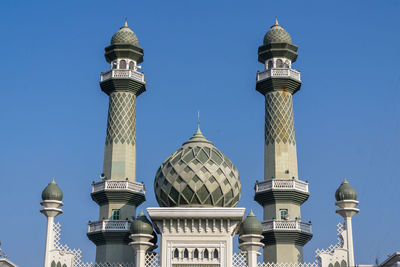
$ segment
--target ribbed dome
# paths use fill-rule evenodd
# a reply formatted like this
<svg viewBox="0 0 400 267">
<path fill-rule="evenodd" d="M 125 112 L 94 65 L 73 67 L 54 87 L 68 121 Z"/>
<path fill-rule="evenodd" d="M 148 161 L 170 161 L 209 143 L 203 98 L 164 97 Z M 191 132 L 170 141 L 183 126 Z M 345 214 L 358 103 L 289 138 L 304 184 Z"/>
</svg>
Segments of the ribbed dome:
<svg viewBox="0 0 400 267">
<path fill-rule="evenodd" d="M 144 214 L 142 210 L 141 212 L 133 222 L 132 221 L 130 232 L 133 234 L 147 234 L 151 235 L 153 232 L 153 227 L 149 220 L 147 218 L 145 214 Z"/>
<path fill-rule="evenodd" d="M 136 46 L 139 46 L 139 42 L 137 37 L 135 33 L 129 28 L 127 23 L 126 21 L 124 26 L 120 28 L 120 30 L 115 33 L 112 37 L 111 41 L 111 45 L 120 44 L 128 44 Z"/>
<path fill-rule="evenodd" d="M 42 192 L 42 200 L 53 200 L 62 201 L 63 197 L 63 194 L 61 190 L 57 184 L 56 183 L 54 179 L 52 179 L 52 180 Z"/>
<path fill-rule="evenodd" d="M 187 206 L 210 207 L 235 207 L 240 199 L 241 191 L 241 184 L 238 172 L 236 168 L 232 162 L 208 140 L 204 137 L 199 128 L 195 134 L 180 148 L 163 162 L 156 174 L 154 185 L 155 194 L 158 202 L 161 207 Z"/>
<path fill-rule="evenodd" d="M 264 45 L 270 44 L 273 43 L 287 43 L 291 44 L 292 42 L 291 37 L 287 31 L 281 26 L 278 23 L 277 18 L 275 23 L 266 34 L 264 37 L 264 42 L 263 40 Z"/>
<path fill-rule="evenodd" d="M 344 180 L 336 191 L 335 194 L 336 201 L 351 200 L 357 200 L 357 193 L 354 188 L 350 185 L 346 179 L 344 179 Z"/>
<path fill-rule="evenodd" d="M 240 234 L 243 235 L 253 234 L 256 235 L 261 235 L 262 233 L 262 227 L 261 223 L 257 218 L 252 211 L 251 211 L 247 217 L 243 222 L 241 225 L 240 230 Z"/>
</svg>

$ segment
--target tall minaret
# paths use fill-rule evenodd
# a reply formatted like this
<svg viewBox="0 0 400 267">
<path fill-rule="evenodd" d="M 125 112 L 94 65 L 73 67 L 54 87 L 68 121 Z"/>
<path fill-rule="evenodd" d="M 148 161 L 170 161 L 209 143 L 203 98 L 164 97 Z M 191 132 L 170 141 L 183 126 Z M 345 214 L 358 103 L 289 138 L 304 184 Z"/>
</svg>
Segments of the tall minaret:
<svg viewBox="0 0 400 267">
<path fill-rule="evenodd" d="M 262 222 L 265 248 L 264 249 L 264 262 L 303 262 L 303 246 L 312 238 L 311 223 L 303 222 L 301 218 L 300 205 L 309 198 L 308 183 L 299 180 L 298 174 L 296 144 L 294 126 L 292 97 L 301 87 L 300 73 L 292 68 L 292 63 L 296 62 L 298 47 L 292 44 L 291 36 L 280 26 L 277 19 L 275 23 L 265 35 L 263 45 L 258 48 L 258 61 L 264 64 L 265 69 L 257 74 L 256 90 L 265 97 L 265 152 L 264 181 L 255 183 L 255 199 L 264 209 L 264 221 Z"/>
<path fill-rule="evenodd" d="M 134 254 L 132 249 L 129 245 L 129 231 L 130 225 L 136 214 L 136 207 L 145 200 L 144 192 L 144 185 L 136 182 L 136 98 L 146 89 L 145 84 L 144 74 L 138 71 L 141 67 L 137 65 L 143 62 L 143 50 L 139 45 L 136 35 L 125 22 L 124 26 L 114 34 L 111 40 L 111 45 L 105 48 L 105 57 L 110 66 L 110 70 L 101 74 L 100 84 L 102 91 L 109 95 L 109 103 L 106 140 L 105 146 L 103 172 L 101 176 L 102 182 L 93 182 L 91 196 L 94 201 L 100 205 L 99 221 L 89 223 L 88 238 L 96 244 L 96 262 L 123 263 L 134 263 Z"/>
</svg>

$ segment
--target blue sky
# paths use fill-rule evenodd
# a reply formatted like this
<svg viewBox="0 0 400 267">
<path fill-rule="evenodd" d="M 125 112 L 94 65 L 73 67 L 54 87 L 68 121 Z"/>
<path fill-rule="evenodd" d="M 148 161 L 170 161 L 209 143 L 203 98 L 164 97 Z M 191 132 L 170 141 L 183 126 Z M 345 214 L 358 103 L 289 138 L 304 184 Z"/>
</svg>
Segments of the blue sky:
<svg viewBox="0 0 400 267">
<path fill-rule="evenodd" d="M 0 239 L 9 258 L 20 266 L 38 266 L 42 265 L 45 237 L 45 218 L 40 212 L 40 193 L 53 176 L 64 192 L 64 213 L 58 217 L 63 226 L 63 241 L 71 247 L 83 249 L 84 260 L 94 261 L 95 247 L 86 237 L 87 221 L 98 219 L 98 207 L 90 198 L 91 182 L 97 179 L 102 170 L 108 98 L 99 88 L 100 73 L 109 67 L 103 56 L 111 37 L 123 24 L 125 16 L 136 34 L 145 53 L 143 68 L 148 83 L 147 90 L 137 100 L 137 178 L 147 186 L 147 200 L 138 210 L 157 205 L 152 188 L 155 173 L 161 163 L 195 132 L 197 111 L 201 110 L 201 127 L 204 134 L 237 165 L 242 181 L 242 197 L 238 205 L 251 209 L 262 219 L 262 208 L 253 200 L 255 180 L 263 180 L 263 164 L 264 99 L 255 89 L 255 73 L 264 67 L 257 61 L 257 48 L 277 15 L 281 25 L 291 34 L 294 44 L 299 46 L 299 57 L 293 67 L 302 72 L 303 87 L 294 97 L 294 108 L 300 179 L 309 181 L 311 196 L 302 208 L 302 217 L 313 222 L 314 237 L 304 248 L 306 261 L 314 261 L 314 249 L 327 247 L 336 240 L 336 224 L 343 220 L 335 213 L 334 192 L 345 176 L 358 192 L 360 213 L 353 218 L 355 255 L 357 264 L 373 264 L 377 257 L 381 263 L 386 254 L 399 250 L 399 167 L 400 134 L 399 121 L 400 73 L 398 65 L 400 36 L 399 1 L 136 1 L 17 1 L 3 0 L 0 5 L 0 25 L 2 60 L 0 67 L 2 100 L 1 110 L 0 167 L 1 172 L 0 201 L 2 208 L 0 223 Z"/>
</svg>

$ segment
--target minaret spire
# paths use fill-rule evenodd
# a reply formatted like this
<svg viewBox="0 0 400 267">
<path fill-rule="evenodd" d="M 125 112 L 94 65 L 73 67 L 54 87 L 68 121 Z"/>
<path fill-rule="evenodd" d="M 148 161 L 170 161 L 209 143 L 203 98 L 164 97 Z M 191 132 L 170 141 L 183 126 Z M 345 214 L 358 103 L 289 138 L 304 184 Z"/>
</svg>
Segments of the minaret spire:
<svg viewBox="0 0 400 267">
<path fill-rule="evenodd" d="M 146 85 L 144 74 L 138 71 L 138 64 L 143 63 L 143 49 L 139 46 L 137 36 L 128 27 L 127 18 L 123 27 L 113 35 L 110 45 L 104 49 L 106 59 L 111 69 L 101 74 L 100 86 L 103 92 L 109 96 L 109 103 L 103 167 L 102 180 L 93 183 L 91 197 L 100 207 L 98 221 L 89 223 L 88 238 L 97 246 L 96 253 L 96 263 L 134 263 L 134 252 L 128 244 L 130 223 L 136 214 L 136 209 L 145 199 L 144 184 L 136 182 L 136 105 L 137 97 L 146 90 Z"/>
<path fill-rule="evenodd" d="M 272 263 L 303 263 L 303 246 L 312 238 L 311 223 L 300 221 L 301 213 L 300 206 L 309 198 L 308 184 L 298 179 L 298 172 L 297 157 L 293 110 L 293 96 L 300 88 L 301 84 L 300 73 L 291 68 L 297 57 L 297 46 L 292 44 L 290 35 L 280 26 L 276 16 L 275 23 L 265 35 L 263 45 L 258 48 L 258 60 L 265 65 L 265 70 L 257 73 L 256 90 L 260 92 L 265 99 L 265 144 L 264 181 L 256 184 L 255 200 L 264 208 L 264 232 L 264 261 Z M 293 230 L 284 229 L 282 225 L 292 225 Z"/>
</svg>

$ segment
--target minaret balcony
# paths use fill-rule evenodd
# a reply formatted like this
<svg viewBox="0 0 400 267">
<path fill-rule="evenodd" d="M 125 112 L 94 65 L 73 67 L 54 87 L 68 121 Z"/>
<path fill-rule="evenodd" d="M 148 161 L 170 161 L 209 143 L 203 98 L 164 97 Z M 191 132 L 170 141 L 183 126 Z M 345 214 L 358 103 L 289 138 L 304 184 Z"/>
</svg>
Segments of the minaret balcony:
<svg viewBox="0 0 400 267">
<path fill-rule="evenodd" d="M 312 230 L 312 226 L 311 222 L 307 223 L 300 220 L 274 220 L 270 221 L 262 221 L 262 227 L 264 239 L 263 241 L 266 245 L 270 245 L 283 242 L 284 243 L 293 242 L 299 245 L 304 245 L 313 237 Z"/>
<path fill-rule="evenodd" d="M 280 200 L 292 202 L 300 205 L 306 201 L 310 195 L 307 182 L 302 181 L 294 179 L 278 179 L 273 179 L 255 183 L 255 200 L 262 205 L 269 203 L 273 203 Z"/>
<path fill-rule="evenodd" d="M 97 245 L 105 244 L 107 241 L 112 242 L 113 240 L 116 241 L 124 240 L 128 245 L 129 239 L 131 222 L 126 220 L 101 220 L 103 221 L 89 222 L 87 235 L 89 239 Z"/>
<path fill-rule="evenodd" d="M 112 69 L 112 70 L 102 73 L 101 74 L 100 86 L 104 92 L 108 95 L 114 91 L 122 90 L 124 91 L 128 90 L 134 92 L 138 96 L 146 90 L 146 83 L 144 74 L 140 72 L 134 70 L 118 69 Z"/>
<path fill-rule="evenodd" d="M 270 78 L 292 78 L 300 82 L 301 82 L 300 76 L 300 72 L 297 71 L 293 69 L 287 68 L 271 68 L 273 69 L 268 69 L 257 73 L 257 82 Z"/>
<path fill-rule="evenodd" d="M 102 73 L 101 74 L 101 82 L 114 78 L 127 79 L 132 79 L 140 82 L 145 83 L 145 78 L 143 73 L 133 70 L 113 69 L 112 70 Z"/>
<path fill-rule="evenodd" d="M 270 221 L 264 221 L 262 222 L 262 226 L 263 232 L 272 231 L 294 231 L 292 230 L 300 231 L 312 234 L 312 224 L 310 223 L 304 222 L 300 220 L 274 220 Z"/>
<path fill-rule="evenodd" d="M 292 94 L 296 93 L 301 87 L 301 83 L 300 72 L 290 68 L 271 68 L 273 69 L 268 69 L 257 73 L 256 81 L 257 80 L 256 86 L 256 90 L 260 92 L 260 93 L 264 95 L 269 92 L 281 90 L 286 91 Z"/>
<path fill-rule="evenodd" d="M 101 220 L 103 221 L 90 222 L 88 225 L 88 233 L 91 233 L 105 231 L 121 231 L 125 232 L 130 230 L 131 222 L 126 220 Z"/>
<path fill-rule="evenodd" d="M 138 206 L 145 201 L 145 188 L 144 184 L 137 182 L 132 182 L 127 180 L 123 181 L 113 180 L 103 180 L 103 181 L 92 184 L 92 191 L 91 196 L 94 201 L 100 205 L 111 202 L 124 202 Z"/>
</svg>

